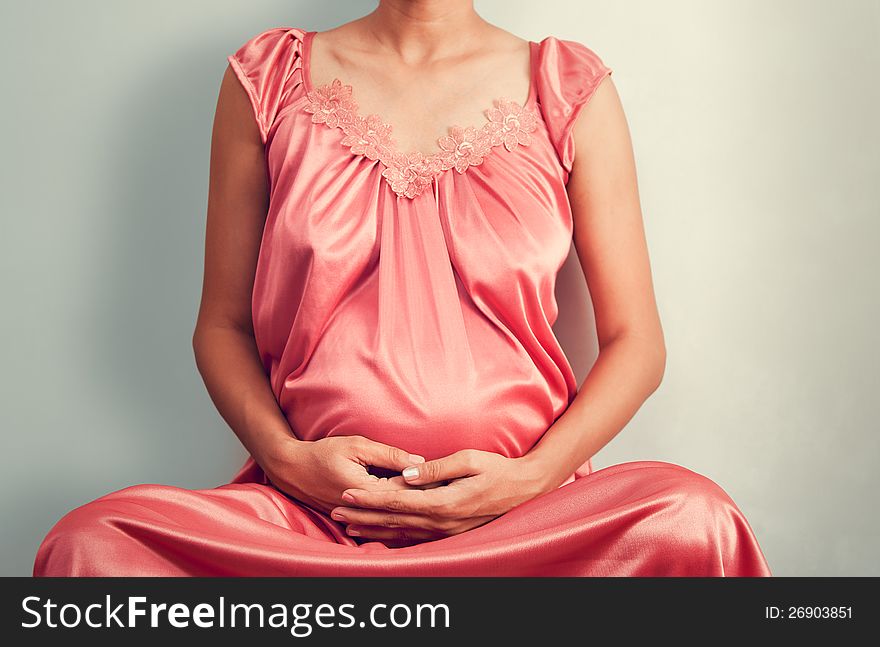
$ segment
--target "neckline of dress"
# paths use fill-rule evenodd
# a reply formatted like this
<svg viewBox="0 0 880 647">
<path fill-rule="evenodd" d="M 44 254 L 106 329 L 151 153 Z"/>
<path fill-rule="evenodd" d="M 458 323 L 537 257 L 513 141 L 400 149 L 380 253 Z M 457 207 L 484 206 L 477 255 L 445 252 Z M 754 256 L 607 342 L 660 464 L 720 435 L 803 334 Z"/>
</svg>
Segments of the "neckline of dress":
<svg viewBox="0 0 880 647">
<path fill-rule="evenodd" d="M 303 33 L 301 54 L 302 62 L 302 75 L 304 88 L 307 93 L 317 89 L 329 86 L 335 82 L 353 88 L 352 84 L 346 84 L 336 76 L 329 82 L 318 86 L 314 85 L 311 72 L 311 66 L 312 42 L 318 30 L 307 30 Z M 537 98 L 538 51 L 541 44 L 528 39 L 529 51 L 529 75 L 528 94 L 525 103 L 513 102 L 523 108 L 533 108 Z M 363 117 L 368 117 L 372 116 L 377 117 L 387 124 L 382 115 L 372 113 Z M 447 127 L 447 133 L 450 128 L 458 126 L 454 124 Z M 434 153 L 421 153 L 424 157 Z M 406 154 L 412 154 L 418 151 L 407 151 Z M 498 97 L 507 100 L 511 100 L 506 97 Z M 440 137 L 434 137 L 435 142 Z"/>
</svg>

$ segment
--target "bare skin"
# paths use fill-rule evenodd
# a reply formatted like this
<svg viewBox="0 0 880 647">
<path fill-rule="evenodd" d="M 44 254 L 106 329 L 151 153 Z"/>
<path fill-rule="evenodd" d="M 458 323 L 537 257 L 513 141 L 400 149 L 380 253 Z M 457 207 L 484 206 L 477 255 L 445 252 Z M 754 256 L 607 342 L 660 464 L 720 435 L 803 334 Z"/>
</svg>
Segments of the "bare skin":
<svg viewBox="0 0 880 647">
<path fill-rule="evenodd" d="M 378 114 L 393 127 L 393 135 L 400 151 L 430 153 L 437 151 L 437 139 L 452 125 L 479 125 L 485 120 L 484 111 L 494 99 L 503 96 L 525 104 L 528 95 L 530 54 L 528 41 L 487 23 L 472 10 L 469 2 L 431 3 L 384 2 L 374 12 L 362 18 L 317 34 L 311 44 L 310 71 L 313 86 L 319 86 L 337 77 L 351 85 L 361 114 Z M 436 14 L 416 11 L 421 4 L 437 4 Z"/>
<path fill-rule="evenodd" d="M 203 293 L 193 344 L 199 369 L 217 409 L 276 487 L 344 523 L 349 534 L 395 546 L 457 534 L 487 523 L 522 503 L 558 487 L 578 467 L 616 436 L 661 382 L 665 367 L 665 344 L 655 300 L 629 130 L 613 80 L 607 76 L 580 115 L 574 129 L 576 156 L 567 188 L 574 214 L 574 244 L 594 302 L 600 355 L 571 405 L 525 456 L 513 458 L 470 448 L 430 462 L 363 437 L 334 437 L 312 442 L 297 440 L 273 396 L 254 344 L 250 302 L 259 243 L 268 204 L 263 148 L 246 94 L 228 68 L 221 84 L 213 132 Z M 316 86 L 337 76 L 354 87 L 362 114 L 376 113 L 393 125 L 399 150 L 431 152 L 448 124 L 477 125 L 492 98 L 505 94 L 524 103 L 529 76 L 527 42 L 482 21 L 469 0 L 381 0 L 374 13 L 318 35 L 313 42 L 313 81 Z M 366 471 L 369 464 L 397 471 L 416 465 L 418 477 L 377 478 Z"/>
</svg>

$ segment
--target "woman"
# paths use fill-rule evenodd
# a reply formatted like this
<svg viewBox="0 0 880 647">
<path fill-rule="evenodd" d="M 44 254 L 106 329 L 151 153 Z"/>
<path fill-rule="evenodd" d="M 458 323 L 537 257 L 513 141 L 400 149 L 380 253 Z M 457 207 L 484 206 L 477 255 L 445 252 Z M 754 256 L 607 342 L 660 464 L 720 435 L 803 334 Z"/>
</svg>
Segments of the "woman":
<svg viewBox="0 0 880 647">
<path fill-rule="evenodd" d="M 199 491 L 160 485 L 133 485 L 72 510 L 51 529 L 35 556 L 34 575 L 414 576 L 771 575 L 748 522 L 726 492 L 708 478 L 672 462 L 634 461 L 593 471 L 590 458 L 615 436 L 662 380 L 666 350 L 653 293 L 628 129 L 609 68 L 584 44 L 548 36 L 539 42 L 522 40 L 482 20 L 468 0 L 381 0 L 375 12 L 320 34 L 297 26 L 268 29 L 250 39 L 229 57 L 214 121 L 203 294 L 193 342 L 196 361 L 214 403 L 251 455 L 229 484 Z M 557 313 L 553 284 L 573 240 L 590 286 L 601 351 L 581 390 L 551 328 Z"/>
</svg>

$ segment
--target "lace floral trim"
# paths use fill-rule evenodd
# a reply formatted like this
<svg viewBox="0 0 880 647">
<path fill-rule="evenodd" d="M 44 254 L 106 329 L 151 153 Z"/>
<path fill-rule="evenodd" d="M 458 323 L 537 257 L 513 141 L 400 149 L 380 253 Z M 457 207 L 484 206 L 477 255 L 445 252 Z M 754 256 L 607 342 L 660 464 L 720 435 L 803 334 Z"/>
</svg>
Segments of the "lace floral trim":
<svg viewBox="0 0 880 647">
<path fill-rule="evenodd" d="M 430 185 L 434 177 L 447 170 L 453 169 L 461 174 L 471 166 L 479 165 L 494 147 L 503 145 L 511 153 L 518 145 L 527 146 L 531 143 L 531 133 L 537 129 L 538 116 L 536 111 L 505 98 L 496 99 L 492 108 L 486 110 L 487 121 L 480 127 L 451 127 L 448 133 L 437 139 L 439 150 L 427 155 L 420 152 L 398 152 L 390 124 L 384 123 L 379 115 L 360 116 L 351 85 L 344 85 L 338 78 L 308 92 L 304 110 L 312 115 L 311 122 L 325 124 L 331 128 L 339 128 L 346 134 L 341 143 L 354 154 L 364 156 L 371 160 L 378 160 L 386 167 L 382 173 L 397 196 L 415 198 Z"/>
</svg>

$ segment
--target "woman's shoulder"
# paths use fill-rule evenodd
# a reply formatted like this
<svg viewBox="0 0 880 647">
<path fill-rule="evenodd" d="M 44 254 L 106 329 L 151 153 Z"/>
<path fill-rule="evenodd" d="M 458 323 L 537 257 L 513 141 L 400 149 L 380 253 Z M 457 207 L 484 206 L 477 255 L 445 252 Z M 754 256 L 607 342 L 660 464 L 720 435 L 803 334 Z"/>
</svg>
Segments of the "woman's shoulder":
<svg viewBox="0 0 880 647">
<path fill-rule="evenodd" d="M 539 42 L 539 63 L 537 67 L 536 81 L 539 100 L 550 137 L 554 144 L 566 171 L 570 173 L 574 152 L 573 137 L 572 133 L 574 124 L 582 109 L 586 106 L 604 78 L 612 74 L 612 70 L 595 49 L 578 40 L 560 38 L 554 35 L 548 35 Z"/>
<path fill-rule="evenodd" d="M 232 53 L 227 56 L 227 61 L 249 96 L 264 144 L 279 112 L 294 99 L 298 90 L 302 85 L 302 47 L 307 30 L 298 27 L 279 26 L 269 28 L 251 36 Z"/>
<path fill-rule="evenodd" d="M 560 38 L 554 35 L 548 35 L 538 43 L 544 72 L 559 77 L 572 76 L 581 78 L 585 77 L 595 77 L 611 71 L 597 51 L 583 42 L 578 40 Z"/>
<path fill-rule="evenodd" d="M 238 46 L 231 56 L 244 63 L 264 57 L 267 53 L 284 49 L 295 49 L 301 44 L 307 32 L 304 28 L 285 26 L 277 26 L 268 28 L 258 33 L 250 35 L 247 39 Z"/>
</svg>

